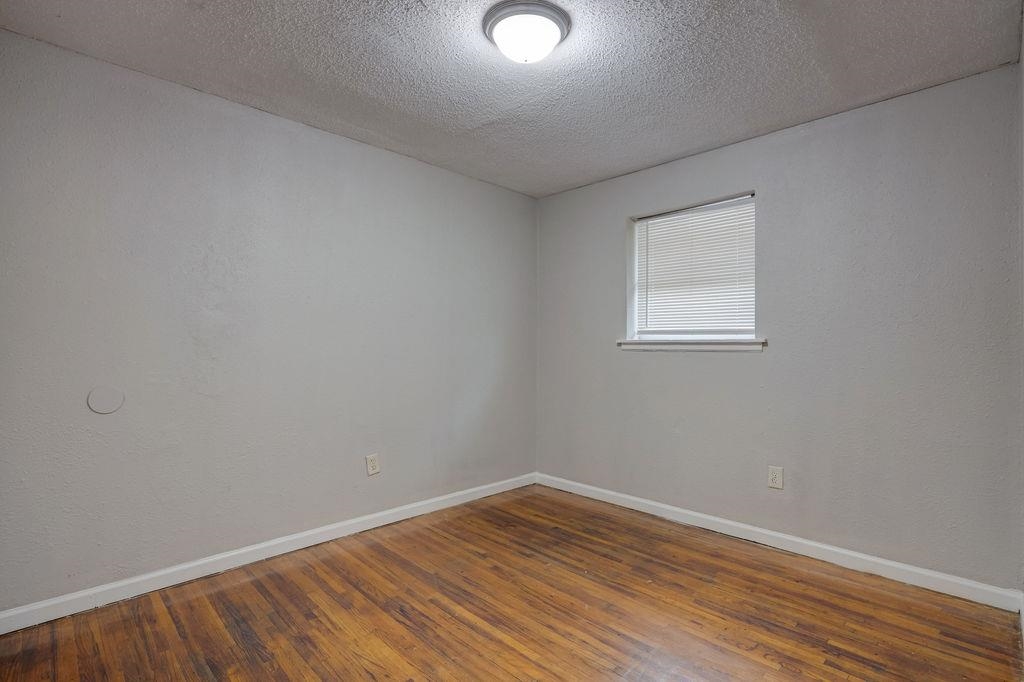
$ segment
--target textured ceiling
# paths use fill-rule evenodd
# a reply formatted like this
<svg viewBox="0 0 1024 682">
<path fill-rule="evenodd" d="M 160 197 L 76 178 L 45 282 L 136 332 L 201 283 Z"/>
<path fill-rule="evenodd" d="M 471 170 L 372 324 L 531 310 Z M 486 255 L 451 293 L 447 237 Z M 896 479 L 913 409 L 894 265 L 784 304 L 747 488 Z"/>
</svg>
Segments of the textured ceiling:
<svg viewBox="0 0 1024 682">
<path fill-rule="evenodd" d="M 483 36 L 480 24 L 490 0 L 0 0 L 0 26 L 158 77 L 177 82 L 535 196 L 555 193 L 1018 60 L 1021 0 L 561 0 L 573 19 L 572 33 L 546 61 L 529 66 L 510 63 Z"/>
</svg>

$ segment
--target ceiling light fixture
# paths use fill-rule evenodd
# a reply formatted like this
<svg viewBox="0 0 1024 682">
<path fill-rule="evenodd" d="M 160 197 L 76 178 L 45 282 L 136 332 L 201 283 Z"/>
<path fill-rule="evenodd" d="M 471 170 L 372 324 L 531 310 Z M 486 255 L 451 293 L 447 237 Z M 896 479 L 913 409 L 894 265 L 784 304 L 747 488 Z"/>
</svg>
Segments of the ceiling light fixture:
<svg viewBox="0 0 1024 682">
<path fill-rule="evenodd" d="M 519 63 L 533 63 L 544 59 L 569 33 L 571 22 L 568 14 L 560 8 L 544 0 L 506 0 L 493 5 L 484 16 L 483 27 L 486 35 L 507 58 Z"/>
</svg>

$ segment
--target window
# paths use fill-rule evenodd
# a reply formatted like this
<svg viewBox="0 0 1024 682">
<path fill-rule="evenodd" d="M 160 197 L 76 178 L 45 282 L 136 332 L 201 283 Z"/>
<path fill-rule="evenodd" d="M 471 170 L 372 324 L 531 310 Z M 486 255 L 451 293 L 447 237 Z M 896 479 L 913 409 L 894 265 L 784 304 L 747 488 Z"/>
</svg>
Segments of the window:
<svg viewBox="0 0 1024 682">
<path fill-rule="evenodd" d="M 619 343 L 624 347 L 691 346 L 704 350 L 719 348 L 760 349 L 764 341 L 755 337 L 755 207 L 753 193 L 739 197 L 636 220 L 633 225 L 633 249 L 628 339 Z"/>
</svg>

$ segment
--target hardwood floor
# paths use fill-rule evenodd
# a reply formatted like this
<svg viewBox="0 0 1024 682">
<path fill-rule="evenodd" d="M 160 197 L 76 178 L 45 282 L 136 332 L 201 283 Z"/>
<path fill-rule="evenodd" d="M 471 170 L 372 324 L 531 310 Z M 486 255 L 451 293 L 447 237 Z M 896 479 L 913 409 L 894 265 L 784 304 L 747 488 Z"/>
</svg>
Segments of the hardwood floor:
<svg viewBox="0 0 1024 682">
<path fill-rule="evenodd" d="M 805 679 L 1014 680 L 1020 677 L 1020 637 L 1017 615 L 539 486 L 531 486 L 289 554 L 0 637 L 0 679 L 123 680 L 162 679 L 379 679 L 758 680 Z"/>
</svg>

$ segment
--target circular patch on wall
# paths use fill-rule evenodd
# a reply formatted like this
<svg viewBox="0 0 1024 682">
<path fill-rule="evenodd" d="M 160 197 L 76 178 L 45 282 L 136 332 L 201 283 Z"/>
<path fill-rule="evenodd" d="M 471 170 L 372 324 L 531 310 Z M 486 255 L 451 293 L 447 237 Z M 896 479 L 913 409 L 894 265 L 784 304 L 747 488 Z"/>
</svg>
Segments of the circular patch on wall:
<svg viewBox="0 0 1024 682">
<path fill-rule="evenodd" d="M 92 389 L 89 393 L 87 399 L 88 407 L 94 412 L 98 414 L 109 414 L 115 412 L 122 406 L 125 396 L 121 390 L 115 388 L 103 386 L 99 386 Z"/>
</svg>

